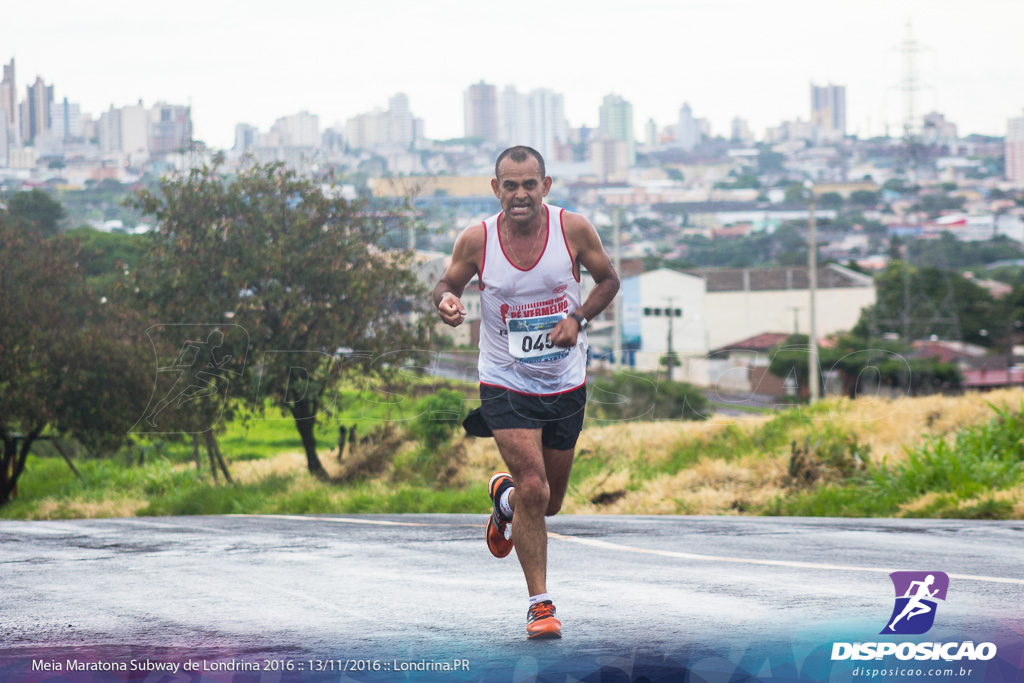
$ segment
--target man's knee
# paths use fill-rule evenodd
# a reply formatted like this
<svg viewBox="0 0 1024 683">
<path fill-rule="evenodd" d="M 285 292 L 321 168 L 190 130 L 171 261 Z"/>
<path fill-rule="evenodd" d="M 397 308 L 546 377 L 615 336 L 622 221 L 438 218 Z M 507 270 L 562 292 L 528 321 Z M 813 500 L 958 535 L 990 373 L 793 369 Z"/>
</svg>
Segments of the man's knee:
<svg viewBox="0 0 1024 683">
<path fill-rule="evenodd" d="M 550 488 L 546 479 L 539 476 L 524 476 L 515 481 L 516 508 L 528 507 L 535 510 L 540 509 L 547 510 L 550 506 Z"/>
</svg>

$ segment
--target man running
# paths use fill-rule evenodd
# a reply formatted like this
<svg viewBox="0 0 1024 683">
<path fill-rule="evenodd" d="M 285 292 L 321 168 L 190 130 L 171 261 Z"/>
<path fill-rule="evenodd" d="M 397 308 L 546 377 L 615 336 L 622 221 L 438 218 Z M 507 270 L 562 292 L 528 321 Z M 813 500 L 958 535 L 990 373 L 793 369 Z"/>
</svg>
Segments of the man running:
<svg viewBox="0 0 1024 683">
<path fill-rule="evenodd" d="M 434 301 L 443 322 L 454 327 L 462 323 L 467 312 L 459 298 L 474 275 L 479 277 L 481 304 L 479 371 L 481 399 L 482 432 L 492 433 L 509 472 L 495 473 L 488 485 L 493 510 L 486 527 L 487 546 L 496 557 L 506 557 L 515 546 L 530 596 L 527 638 L 561 638 L 561 626 L 546 587 L 547 541 L 545 517 L 558 513 L 564 498 L 586 403 L 587 322 L 606 308 L 618 290 L 619 280 L 593 225 L 582 216 L 542 203 L 552 186 L 541 155 L 531 147 L 517 146 L 500 153 L 491 185 L 503 211 L 463 231 L 456 242 L 450 266 L 434 290 Z M 585 302 L 581 301 L 580 266 L 586 268 L 597 284 Z"/>
</svg>

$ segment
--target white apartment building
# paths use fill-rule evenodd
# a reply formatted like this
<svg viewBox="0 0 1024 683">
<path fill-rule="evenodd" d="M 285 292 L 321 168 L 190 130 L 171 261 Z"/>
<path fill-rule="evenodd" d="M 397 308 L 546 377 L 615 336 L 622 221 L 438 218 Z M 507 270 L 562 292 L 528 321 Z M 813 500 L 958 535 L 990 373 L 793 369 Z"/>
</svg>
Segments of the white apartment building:
<svg viewBox="0 0 1024 683">
<path fill-rule="evenodd" d="M 310 114 L 307 110 L 297 114 L 278 118 L 272 127 L 270 131 L 279 135 L 279 142 L 282 146 L 301 147 L 318 147 L 320 143 L 319 119 L 317 115 Z"/>
<path fill-rule="evenodd" d="M 557 162 L 556 153 L 559 145 L 569 142 L 569 128 L 564 111 L 564 96 L 547 89 L 536 89 L 527 94 L 519 94 L 513 86 L 508 86 L 502 91 L 501 106 L 501 129 L 504 142 L 509 145 L 527 145 L 537 150 L 547 162 Z"/>
<path fill-rule="evenodd" d="M 601 182 L 623 182 L 627 180 L 630 166 L 628 145 L 626 141 L 603 138 L 590 142 L 591 165 L 595 174 Z"/>
<path fill-rule="evenodd" d="M 385 111 L 376 107 L 372 112 L 364 113 L 348 119 L 345 126 L 345 137 L 348 142 L 348 146 L 357 149 L 373 149 L 383 147 L 390 147 L 400 150 L 408 150 L 423 132 L 422 120 L 414 117 L 410 110 L 408 97 L 402 92 L 389 98 L 389 109 Z"/>
<path fill-rule="evenodd" d="M 495 86 L 482 81 L 470 86 L 464 93 L 464 129 L 466 137 L 481 137 L 486 143 L 497 144 L 500 138 L 499 113 L 497 90 Z"/>
<path fill-rule="evenodd" d="M 1024 116 L 1008 119 L 1008 127 L 1005 142 L 1005 167 L 1006 179 L 1020 187 L 1024 187 Z"/>
<path fill-rule="evenodd" d="M 816 86 L 811 84 L 811 123 L 817 128 L 822 140 L 834 141 L 842 139 L 846 132 L 846 91 L 845 86 L 828 85 L 824 86 Z"/>
<path fill-rule="evenodd" d="M 66 97 L 62 102 L 58 102 L 51 105 L 50 113 L 51 121 L 50 128 L 52 136 L 57 140 L 65 141 L 83 138 L 83 122 L 80 105 L 76 103 L 70 103 Z"/>
<path fill-rule="evenodd" d="M 150 148 L 150 116 L 149 112 L 140 100 L 137 105 L 121 107 L 121 151 L 129 156 L 134 164 L 148 159 Z"/>
<path fill-rule="evenodd" d="M 672 350 L 681 357 L 681 367 L 677 368 L 674 378 L 702 385 L 710 384 L 708 356 L 711 350 L 763 333 L 793 329 L 794 319 L 805 334 L 809 329 L 809 295 L 807 270 L 804 266 L 751 269 L 719 269 L 685 272 L 660 269 L 623 279 L 621 289 L 623 317 L 622 326 L 623 348 L 628 350 L 630 365 L 650 371 L 658 370 L 661 358 L 668 352 L 670 331 Z M 829 265 L 818 270 L 818 287 L 816 296 L 817 328 L 818 337 L 850 329 L 856 324 L 862 308 L 875 303 L 874 279 L 837 265 Z"/>
</svg>

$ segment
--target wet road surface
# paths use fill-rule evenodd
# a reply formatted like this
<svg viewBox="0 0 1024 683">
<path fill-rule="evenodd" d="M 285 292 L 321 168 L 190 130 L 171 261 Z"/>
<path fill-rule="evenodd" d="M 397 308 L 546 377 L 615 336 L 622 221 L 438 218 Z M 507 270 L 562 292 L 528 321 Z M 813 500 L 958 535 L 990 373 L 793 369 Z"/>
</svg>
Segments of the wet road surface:
<svg viewBox="0 0 1024 683">
<path fill-rule="evenodd" d="M 688 668 L 764 670 L 780 646 L 793 657 L 802 642 L 809 649 L 847 638 L 876 639 L 893 606 L 893 586 L 886 574 L 895 570 L 940 570 L 950 575 L 949 593 L 927 638 L 1020 638 L 1024 628 L 1024 523 L 929 520 L 851 520 L 790 518 L 559 516 L 549 521 L 549 584 L 566 637 L 542 643 L 525 641 L 526 588 L 514 554 L 500 561 L 487 554 L 480 515 L 324 515 L 316 516 L 230 516 L 24 522 L 0 521 L 0 681 L 27 657 L 152 658 L 156 661 L 282 660 L 307 672 L 352 659 L 386 663 L 467 661 L 471 674 L 458 680 L 490 680 L 497 670 L 515 681 L 548 674 L 565 681 L 575 666 L 618 667 L 629 680 L 633 666 L 684 662 Z M 389 680 L 385 670 L 364 677 Z"/>
</svg>

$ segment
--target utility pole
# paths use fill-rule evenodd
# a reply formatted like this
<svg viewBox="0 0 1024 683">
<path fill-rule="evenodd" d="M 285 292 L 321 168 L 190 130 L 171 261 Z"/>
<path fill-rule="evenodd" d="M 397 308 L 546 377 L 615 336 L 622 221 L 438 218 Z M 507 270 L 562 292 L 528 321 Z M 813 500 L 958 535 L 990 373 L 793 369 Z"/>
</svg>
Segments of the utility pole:
<svg viewBox="0 0 1024 683">
<path fill-rule="evenodd" d="M 809 397 L 811 406 L 817 403 L 820 397 L 818 349 L 817 343 L 816 310 L 817 269 L 816 248 L 815 199 L 813 183 L 808 180 L 804 185 L 809 191 L 808 246 L 809 311 L 809 338 L 808 342 L 809 350 Z"/>
<path fill-rule="evenodd" d="M 791 305 L 787 307 L 793 312 L 793 334 L 795 335 L 799 334 L 799 326 L 798 322 L 799 318 L 798 314 L 800 309 L 803 307 L 795 305 Z"/>
<path fill-rule="evenodd" d="M 667 344 L 667 355 L 668 377 L 669 381 L 674 381 L 674 376 L 675 358 L 673 350 L 673 324 L 674 312 L 673 303 L 674 299 L 671 297 L 665 297 L 668 303 L 666 310 L 666 315 L 668 319 Z"/>
<path fill-rule="evenodd" d="M 614 317 L 612 335 L 613 333 L 613 360 L 617 370 L 623 362 L 622 337 L 622 315 L 623 311 L 621 293 L 615 295 L 613 313 Z M 621 208 L 615 208 L 613 216 L 613 263 L 616 274 L 621 278 Z"/>
</svg>

